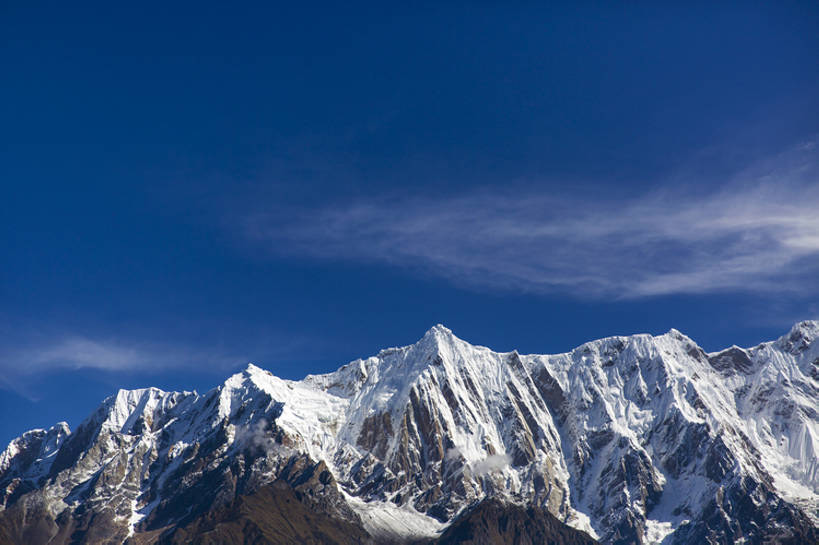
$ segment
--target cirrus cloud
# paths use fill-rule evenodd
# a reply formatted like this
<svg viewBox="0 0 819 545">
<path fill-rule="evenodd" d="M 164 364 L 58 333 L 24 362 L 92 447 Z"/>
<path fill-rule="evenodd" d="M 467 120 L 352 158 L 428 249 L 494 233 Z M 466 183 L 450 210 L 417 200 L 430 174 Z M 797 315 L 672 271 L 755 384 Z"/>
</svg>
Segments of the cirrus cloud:
<svg viewBox="0 0 819 545">
<path fill-rule="evenodd" d="M 717 190 L 703 190 L 701 184 L 682 184 L 631 199 L 590 195 L 559 196 L 531 190 L 521 192 L 486 190 L 460 195 L 430 195 L 407 198 L 385 196 L 312 209 L 278 208 L 251 215 L 244 224 L 247 234 L 280 255 L 386 264 L 446 278 L 457 285 L 537 293 L 561 293 L 584 298 L 636 298 L 662 295 L 746 291 L 770 292 L 819 290 L 819 186 L 815 145 L 802 145 L 792 152 L 758 163 L 734 176 Z M 685 190 L 679 187 L 699 187 L 699 191 Z"/>
</svg>

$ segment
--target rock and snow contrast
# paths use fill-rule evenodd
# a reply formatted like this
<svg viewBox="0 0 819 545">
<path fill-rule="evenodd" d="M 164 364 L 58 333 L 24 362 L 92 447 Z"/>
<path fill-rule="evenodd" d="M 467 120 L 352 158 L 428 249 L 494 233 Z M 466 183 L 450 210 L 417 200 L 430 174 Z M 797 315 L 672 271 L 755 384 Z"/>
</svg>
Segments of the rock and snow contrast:
<svg viewBox="0 0 819 545">
<path fill-rule="evenodd" d="M 23 434 L 0 455 L 0 544 L 130 543 L 524 543 L 689 544 L 712 543 L 818 543 L 819 512 L 819 322 L 799 322 L 782 338 L 747 349 L 733 347 L 709 355 L 681 332 L 604 338 L 559 355 L 500 353 L 462 341 L 443 326 L 434 326 L 415 345 L 384 350 L 375 356 L 352 362 L 331 373 L 287 382 L 252 364 L 209 393 L 166 392 L 153 388 L 120 392 L 106 400 L 72 433 L 65 423 Z"/>
</svg>

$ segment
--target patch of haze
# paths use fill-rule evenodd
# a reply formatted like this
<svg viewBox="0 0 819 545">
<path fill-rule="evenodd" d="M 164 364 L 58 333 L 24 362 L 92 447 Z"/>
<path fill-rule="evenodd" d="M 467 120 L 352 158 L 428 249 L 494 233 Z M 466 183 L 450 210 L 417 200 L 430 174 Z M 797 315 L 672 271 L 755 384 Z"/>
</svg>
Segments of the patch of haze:
<svg viewBox="0 0 819 545">
<path fill-rule="evenodd" d="M 463 460 L 462 454 L 459 448 L 455 447 L 450 447 L 452 448 L 447 449 L 445 453 L 445 460 Z"/>
<path fill-rule="evenodd" d="M 479 477 L 487 475 L 494 472 L 500 472 L 509 467 L 510 467 L 511 461 L 510 457 L 506 454 L 498 454 L 494 455 L 490 455 L 486 459 L 471 464 L 471 467 L 473 474 Z"/>
<path fill-rule="evenodd" d="M 248 447 L 260 449 L 268 453 L 274 449 L 275 444 L 275 440 L 269 432 L 271 427 L 268 420 L 262 418 L 246 426 L 238 427 L 235 434 L 234 439 L 235 443 Z"/>
</svg>

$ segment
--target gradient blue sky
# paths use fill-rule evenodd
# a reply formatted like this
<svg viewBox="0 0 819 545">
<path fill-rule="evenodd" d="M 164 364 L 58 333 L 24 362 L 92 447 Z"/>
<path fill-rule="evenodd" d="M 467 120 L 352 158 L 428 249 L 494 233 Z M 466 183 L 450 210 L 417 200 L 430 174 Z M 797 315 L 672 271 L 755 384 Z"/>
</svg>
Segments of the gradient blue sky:
<svg viewBox="0 0 819 545">
<path fill-rule="evenodd" d="M 210 389 L 250 360 L 287 379 L 329 370 L 384 347 L 412 343 L 438 321 L 466 340 L 501 350 L 556 353 L 601 336 L 681 329 L 708 350 L 774 339 L 798 320 L 819 317 L 819 3 L 604 4 L 385 6 L 175 4 L 69 6 L 7 1 L 0 8 L 0 185 L 0 415 L 0 444 L 28 429 L 66 420 L 73 426 L 116 388 Z"/>
</svg>

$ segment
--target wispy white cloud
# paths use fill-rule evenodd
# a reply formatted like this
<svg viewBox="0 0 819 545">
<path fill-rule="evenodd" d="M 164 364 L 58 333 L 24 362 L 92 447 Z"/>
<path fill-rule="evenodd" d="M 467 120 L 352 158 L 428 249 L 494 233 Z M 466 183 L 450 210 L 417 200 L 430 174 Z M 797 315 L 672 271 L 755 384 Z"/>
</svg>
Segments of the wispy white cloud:
<svg viewBox="0 0 819 545">
<path fill-rule="evenodd" d="M 186 369 L 194 369 L 199 372 L 221 373 L 252 361 L 269 366 L 281 361 L 314 356 L 326 348 L 319 339 L 297 334 L 263 330 L 228 343 L 216 340 L 165 340 L 138 338 L 120 333 L 114 334 L 95 331 L 93 327 L 83 327 L 86 331 L 79 333 L 49 323 L 38 328 L 31 324 L 10 324 L 7 317 L 0 315 L 0 387 L 3 377 L 32 375 L 54 369 L 90 369 L 115 372 L 128 371 L 146 371 L 150 372 Z"/>
<path fill-rule="evenodd" d="M 0 387 L 13 386 L 21 380 L 53 369 L 93 369 L 103 371 L 145 371 L 152 372 L 175 369 L 190 369 L 222 371 L 246 362 L 242 357 L 215 350 L 208 350 L 177 345 L 126 342 L 109 339 L 94 339 L 82 336 L 70 335 L 49 339 L 40 339 L 35 342 L 30 339 L 20 344 L 7 343 L 0 351 L 0 368 L 5 378 L 4 383 L 0 382 Z"/>
<path fill-rule="evenodd" d="M 94 369 L 108 371 L 122 371 L 137 370 L 154 371 L 162 369 L 201 366 L 211 368 L 222 369 L 239 363 L 235 356 L 178 346 L 162 345 L 142 343 L 127 343 L 115 340 L 93 339 L 81 336 L 68 336 L 45 344 L 19 349 L 5 357 L 10 365 L 15 360 L 19 365 L 19 372 L 26 374 L 35 373 L 45 369 L 63 368 L 72 369 Z"/>
<path fill-rule="evenodd" d="M 30 331 L 20 330 L 15 338 L 8 330 L 0 339 L 0 390 L 10 390 L 30 399 L 38 399 L 36 384 L 54 371 L 92 370 L 108 373 L 140 373 L 191 372 L 199 375 L 210 374 L 222 378 L 228 373 L 251 362 L 274 369 L 276 364 L 315 354 L 315 349 L 321 349 L 319 341 L 291 335 L 286 337 L 273 333 L 249 343 L 247 352 L 238 352 L 218 343 L 177 343 L 133 340 L 126 338 L 38 332 L 34 335 Z"/>
<path fill-rule="evenodd" d="M 464 195 L 399 197 L 385 196 L 314 209 L 281 208 L 250 216 L 244 225 L 247 234 L 279 254 L 388 264 L 444 277 L 459 285 L 548 293 L 566 293 L 581 297 L 634 298 L 668 294 L 737 291 L 819 291 L 819 184 L 815 146 L 801 145 L 794 151 L 760 162 L 734 176 L 718 189 L 703 191 L 702 184 L 693 182 L 629 199 L 591 195 L 557 196 L 530 190 L 523 192 L 485 190 Z"/>
<path fill-rule="evenodd" d="M 130 342 L 112 339 L 98 339 L 75 335 L 65 335 L 52 338 L 20 339 L 17 344 L 7 338 L 0 347 L 0 389 L 10 390 L 30 399 L 38 399 L 37 390 L 34 386 L 43 375 L 56 370 L 76 370 L 85 369 L 109 372 L 157 372 L 185 370 L 208 371 L 222 373 L 248 362 L 242 356 L 213 349 L 209 350 L 181 345 Z"/>
<path fill-rule="evenodd" d="M 30 349 L 20 353 L 16 356 L 26 364 L 26 369 L 32 371 L 45 367 L 89 368 L 107 370 L 125 370 L 140 366 L 153 366 L 157 365 L 155 355 L 146 353 L 133 347 L 122 346 L 117 344 L 102 342 L 80 337 L 72 337 L 60 341 L 55 344 L 36 349 Z"/>
</svg>

